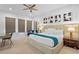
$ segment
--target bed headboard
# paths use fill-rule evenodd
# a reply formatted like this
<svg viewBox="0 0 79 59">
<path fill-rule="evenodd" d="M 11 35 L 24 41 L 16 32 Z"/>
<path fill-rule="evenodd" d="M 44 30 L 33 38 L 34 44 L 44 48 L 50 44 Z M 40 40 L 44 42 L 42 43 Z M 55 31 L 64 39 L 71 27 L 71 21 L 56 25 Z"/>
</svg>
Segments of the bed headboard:
<svg viewBox="0 0 79 59">
<path fill-rule="evenodd" d="M 63 29 L 63 25 L 44 25 L 44 29 L 49 29 L 50 28 L 54 29 L 61 30 Z"/>
<path fill-rule="evenodd" d="M 58 35 L 63 35 L 63 30 L 56 29 L 50 28 L 49 28 L 45 30 L 45 33 Z"/>
</svg>

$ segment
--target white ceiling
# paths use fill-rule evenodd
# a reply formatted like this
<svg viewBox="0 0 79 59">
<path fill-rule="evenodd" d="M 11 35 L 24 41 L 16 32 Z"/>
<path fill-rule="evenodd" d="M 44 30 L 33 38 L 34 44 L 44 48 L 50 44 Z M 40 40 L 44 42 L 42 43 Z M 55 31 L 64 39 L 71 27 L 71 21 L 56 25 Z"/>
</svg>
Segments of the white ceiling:
<svg viewBox="0 0 79 59">
<path fill-rule="evenodd" d="M 16 15 L 29 16 L 29 12 L 24 10 L 23 11 L 24 7 L 22 4 L 0 4 L 0 11 L 12 13 L 16 14 Z M 35 16 L 37 16 L 52 10 L 62 7 L 68 5 L 66 4 L 37 4 L 36 8 L 39 9 L 37 11 L 33 11 L 33 13 L 31 13 Z M 12 9 L 10 12 L 9 8 L 13 8 Z"/>
</svg>

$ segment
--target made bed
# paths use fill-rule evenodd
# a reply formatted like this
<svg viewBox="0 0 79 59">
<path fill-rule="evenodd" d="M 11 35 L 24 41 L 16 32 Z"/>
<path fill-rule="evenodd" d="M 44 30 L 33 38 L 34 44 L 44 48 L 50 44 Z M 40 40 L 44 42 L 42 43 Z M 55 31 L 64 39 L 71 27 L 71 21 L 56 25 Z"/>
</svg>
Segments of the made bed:
<svg viewBox="0 0 79 59">
<path fill-rule="evenodd" d="M 42 33 L 38 33 L 30 34 L 28 41 L 30 44 L 38 49 L 43 53 L 50 54 L 54 54 L 59 53 L 63 46 L 63 30 L 49 29 L 48 30 Z"/>
</svg>

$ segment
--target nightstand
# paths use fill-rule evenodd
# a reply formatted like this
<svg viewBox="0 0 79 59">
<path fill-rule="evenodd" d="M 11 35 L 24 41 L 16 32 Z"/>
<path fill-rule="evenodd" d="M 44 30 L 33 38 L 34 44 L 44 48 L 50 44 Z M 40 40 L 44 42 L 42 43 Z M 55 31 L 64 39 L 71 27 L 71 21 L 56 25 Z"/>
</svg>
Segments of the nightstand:
<svg viewBox="0 0 79 59">
<path fill-rule="evenodd" d="M 77 41 L 76 46 L 77 49 L 79 49 L 79 41 Z"/>
<path fill-rule="evenodd" d="M 69 46 L 70 47 L 79 49 L 79 41 L 77 40 L 70 39 L 68 38 L 64 38 L 63 41 L 65 46 Z"/>
</svg>

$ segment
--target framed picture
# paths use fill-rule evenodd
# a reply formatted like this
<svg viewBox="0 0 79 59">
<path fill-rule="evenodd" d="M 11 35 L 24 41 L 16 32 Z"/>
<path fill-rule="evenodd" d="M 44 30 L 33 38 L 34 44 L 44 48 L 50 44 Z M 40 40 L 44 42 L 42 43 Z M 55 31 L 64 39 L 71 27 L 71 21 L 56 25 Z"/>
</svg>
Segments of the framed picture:
<svg viewBox="0 0 79 59">
<path fill-rule="evenodd" d="M 54 16 L 51 16 L 51 20 L 53 17 Z"/>
<path fill-rule="evenodd" d="M 47 17 L 46 17 L 43 19 L 45 24 L 49 22 L 50 23 L 59 22 L 61 22 L 63 18 L 63 21 L 71 21 L 72 19 L 71 15 L 72 17 L 72 13 L 70 11 L 69 13 L 65 13 L 61 15 L 61 14 L 53 16 Z M 54 22 L 53 21 L 53 19 L 55 19 Z M 62 19 L 61 20 L 61 18 L 62 18 Z M 48 20 L 49 20 L 49 21 L 48 22 Z"/>
<path fill-rule="evenodd" d="M 66 12 L 64 15 L 63 13 L 63 17 L 64 21 L 68 21 Z"/>
<path fill-rule="evenodd" d="M 50 19 L 50 23 L 53 23 L 52 19 L 51 21 Z"/>
<path fill-rule="evenodd" d="M 69 11 L 68 16 L 71 16 L 71 12 L 70 13 Z"/>
<path fill-rule="evenodd" d="M 71 12 L 69 12 L 68 15 L 70 22 L 72 20 L 71 16 Z"/>
<path fill-rule="evenodd" d="M 48 22 L 43 22 L 45 24 Z"/>
<path fill-rule="evenodd" d="M 46 18 L 45 18 L 46 20 L 48 19 Z"/>
<path fill-rule="evenodd" d="M 56 23 L 58 20 L 55 20 Z"/>
<path fill-rule="evenodd" d="M 46 23 L 44 22 L 43 22 L 44 24 Z"/>
<path fill-rule="evenodd" d="M 55 19 L 57 19 L 57 15 L 56 14 Z"/>
<path fill-rule="evenodd" d="M 61 15 L 59 13 L 59 18 L 61 18 Z"/>
<path fill-rule="evenodd" d="M 73 18 L 69 17 L 69 21 L 73 20 L 71 19 Z"/>
<path fill-rule="evenodd" d="M 66 17 L 67 14 L 64 14 L 63 17 Z"/>
<path fill-rule="evenodd" d="M 43 20 L 45 21 L 45 17 Z"/>
<path fill-rule="evenodd" d="M 72 20 L 71 16 L 71 12 L 68 13 L 63 15 L 64 21 L 71 21 Z"/>
</svg>

